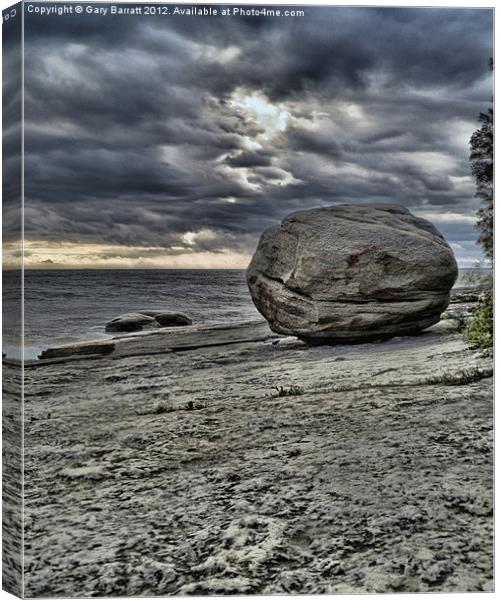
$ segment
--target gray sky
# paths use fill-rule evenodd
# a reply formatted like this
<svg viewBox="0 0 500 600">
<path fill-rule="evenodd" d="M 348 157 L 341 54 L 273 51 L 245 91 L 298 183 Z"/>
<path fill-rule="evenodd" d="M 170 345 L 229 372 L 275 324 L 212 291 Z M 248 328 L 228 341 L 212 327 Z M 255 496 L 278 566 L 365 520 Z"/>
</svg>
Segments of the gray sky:
<svg viewBox="0 0 500 600">
<path fill-rule="evenodd" d="M 486 64 L 492 53 L 492 11 L 456 9 L 306 8 L 304 17 L 154 17 L 71 15 L 60 17 L 26 16 L 25 147 L 26 151 L 25 218 L 27 266 L 136 267 L 245 267 L 262 231 L 293 211 L 338 203 L 397 202 L 432 220 L 452 245 L 462 267 L 482 257 L 475 243 L 474 214 L 478 207 L 468 159 L 468 144 L 480 111 L 487 109 L 492 95 L 492 80 Z"/>
</svg>

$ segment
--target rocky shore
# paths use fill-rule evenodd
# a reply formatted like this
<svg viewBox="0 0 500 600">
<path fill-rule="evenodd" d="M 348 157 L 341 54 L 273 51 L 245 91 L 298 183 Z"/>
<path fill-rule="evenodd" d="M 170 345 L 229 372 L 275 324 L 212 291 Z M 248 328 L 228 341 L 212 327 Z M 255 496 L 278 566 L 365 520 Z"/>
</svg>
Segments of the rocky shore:
<svg viewBox="0 0 500 600">
<path fill-rule="evenodd" d="M 399 337 L 379 343 L 310 347 L 294 338 L 273 334 L 264 321 L 234 325 L 180 327 L 51 349 L 25 367 L 25 592 L 27 596 L 65 596 L 407 592 L 492 591 L 492 359 L 468 347 L 458 328 L 478 294 L 458 292 L 441 322 L 417 336 Z M 7 361 L 3 371 L 16 369 Z"/>
</svg>

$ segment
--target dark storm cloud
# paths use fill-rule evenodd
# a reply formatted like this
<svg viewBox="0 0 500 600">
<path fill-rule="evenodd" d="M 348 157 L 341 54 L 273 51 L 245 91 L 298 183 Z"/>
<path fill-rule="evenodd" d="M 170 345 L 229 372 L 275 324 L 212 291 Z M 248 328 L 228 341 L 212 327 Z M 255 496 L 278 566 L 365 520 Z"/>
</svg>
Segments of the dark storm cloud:
<svg viewBox="0 0 500 600">
<path fill-rule="evenodd" d="M 225 162 L 232 167 L 238 168 L 266 167 L 271 164 L 271 157 L 262 152 L 250 152 L 242 152 L 234 156 L 228 157 Z"/>
<path fill-rule="evenodd" d="M 3 17 L 2 64 L 3 77 L 2 86 L 3 109 L 2 120 L 2 145 L 3 155 L 2 169 L 3 173 L 2 184 L 2 224 L 4 240 L 20 240 L 21 232 L 22 154 L 22 81 L 21 77 L 22 69 L 21 24 L 20 18 L 9 18 L 12 9 L 1 12 Z"/>
<path fill-rule="evenodd" d="M 492 10 L 430 9 L 304 8 L 307 16 L 299 18 L 100 17 L 87 15 L 45 18 L 30 14 L 26 17 L 25 147 L 26 151 L 26 233 L 28 237 L 94 243 L 178 247 L 184 233 L 209 229 L 213 234 L 191 241 L 190 249 L 251 251 L 261 231 L 294 210 L 342 202 L 398 202 L 435 220 L 451 241 L 468 243 L 476 237 L 471 216 L 477 208 L 468 160 L 468 140 L 476 125 L 478 112 L 486 108 L 492 94 L 487 62 L 492 52 Z M 471 246 L 464 245 L 463 257 L 471 256 Z"/>
</svg>

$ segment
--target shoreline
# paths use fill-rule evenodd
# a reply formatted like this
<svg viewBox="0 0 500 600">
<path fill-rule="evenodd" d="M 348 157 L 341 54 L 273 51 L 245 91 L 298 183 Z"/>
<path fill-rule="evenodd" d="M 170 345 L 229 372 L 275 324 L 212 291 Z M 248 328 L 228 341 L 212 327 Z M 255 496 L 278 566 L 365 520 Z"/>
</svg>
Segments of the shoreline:
<svg viewBox="0 0 500 600">
<path fill-rule="evenodd" d="M 223 328 L 236 329 L 254 324 L 263 331 L 267 328 L 263 327 L 267 322 L 257 315 L 256 319 L 245 321 L 237 321 L 225 323 L 196 323 L 190 326 L 170 328 L 165 328 L 155 331 L 138 332 L 126 334 L 103 334 L 99 337 L 92 339 L 86 337 L 63 344 L 52 345 L 47 343 L 35 359 L 25 359 L 24 364 L 29 367 L 39 363 L 41 359 L 58 358 L 69 355 L 66 349 L 73 348 L 76 355 L 91 354 L 91 352 L 85 352 L 86 348 L 96 347 L 96 353 L 106 353 L 104 349 L 113 345 L 126 343 L 139 337 L 143 342 L 152 341 L 154 346 L 153 337 L 159 335 L 168 335 L 182 333 L 194 333 L 208 329 L 213 329 L 217 330 Z M 450 318 L 459 310 L 466 311 L 468 304 L 476 302 L 480 293 L 485 289 L 481 286 L 465 286 L 455 287 L 451 290 L 451 298 L 449 306 L 442 316 L 440 323 Z M 8 356 L 3 359 L 13 365 L 20 364 L 20 360 Z M 278 337 L 284 337 L 272 333 L 268 327 L 269 333 Z"/>
<path fill-rule="evenodd" d="M 50 299 L 53 293 L 60 293 L 62 298 L 77 285 L 85 287 L 85 282 L 72 280 L 68 289 L 65 282 L 60 279 L 51 286 L 45 281 L 38 292 L 37 276 L 41 273 L 34 273 L 32 278 L 28 275 L 27 304 L 32 307 L 25 316 L 25 332 L 24 355 L 27 360 L 35 360 L 43 350 L 55 346 L 99 339 L 110 339 L 114 335 L 105 332 L 105 323 L 120 314 L 143 307 L 143 300 L 133 293 L 128 302 L 119 303 L 115 297 L 99 310 L 94 308 L 91 298 L 85 299 L 85 294 L 78 293 L 69 297 L 67 303 L 60 300 L 53 304 L 44 296 L 47 291 Z M 235 278 L 231 279 L 231 286 L 237 284 L 238 290 L 236 294 L 226 296 L 222 305 L 213 311 L 215 299 L 211 296 L 216 292 L 212 287 L 208 292 L 211 298 L 208 309 L 200 305 L 199 298 L 185 303 L 175 287 L 184 286 L 187 281 L 191 281 L 190 271 L 182 270 L 170 270 L 162 276 L 162 272 L 153 269 L 161 280 L 155 282 L 155 289 L 161 286 L 164 277 L 168 278 L 184 273 L 184 279 L 175 279 L 171 300 L 156 295 L 152 301 L 155 306 L 164 306 L 169 310 L 181 310 L 190 316 L 195 324 L 209 323 L 214 324 L 257 319 L 261 318 L 251 300 L 245 283 L 243 270 L 216 270 L 220 273 L 233 274 Z M 6 326 L 4 333 L 4 349 L 9 359 L 20 359 L 20 350 L 17 344 L 17 331 Z M 86 269 L 80 272 L 91 277 L 95 276 L 101 287 L 98 296 L 102 295 L 102 277 Z M 472 284 L 462 281 L 463 273 L 453 291 L 469 288 Z M 142 277 L 147 277 L 152 270 L 142 271 Z M 118 273 L 126 277 L 129 272 L 123 269 Z M 135 284 L 140 287 L 140 276 Z M 195 278 L 196 285 L 203 281 Z M 5 324 L 9 322 L 9 318 L 4 318 Z M 201 270 L 192 271 L 201 275 Z M 226 285 L 223 279 L 219 285 Z M 118 283 L 123 284 L 123 276 Z M 478 273 L 477 268 L 473 272 Z"/>
</svg>

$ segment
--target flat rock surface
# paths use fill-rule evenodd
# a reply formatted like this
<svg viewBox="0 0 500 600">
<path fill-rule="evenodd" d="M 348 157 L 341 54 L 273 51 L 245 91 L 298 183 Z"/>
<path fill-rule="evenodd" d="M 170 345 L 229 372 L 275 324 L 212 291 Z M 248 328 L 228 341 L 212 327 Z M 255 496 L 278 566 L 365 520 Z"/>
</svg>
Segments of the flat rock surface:
<svg viewBox="0 0 500 600">
<path fill-rule="evenodd" d="M 278 335 L 270 331 L 265 321 L 253 321 L 229 325 L 198 325 L 182 327 L 164 328 L 153 332 L 129 334 L 111 338 L 70 344 L 48 348 L 41 353 L 40 358 L 47 359 L 69 357 L 90 354 L 109 354 L 113 352 L 113 356 L 147 355 L 172 351 L 179 351 L 197 347 L 226 346 L 235 343 L 263 341 L 273 339 L 278 339 Z M 32 366 L 40 366 L 39 361 L 31 361 Z"/>
<path fill-rule="evenodd" d="M 185 344 L 178 328 L 176 352 L 160 344 L 165 334 L 149 334 L 157 349 L 147 355 L 146 339 L 140 342 L 143 354 L 125 355 L 115 351 L 99 358 L 47 363 L 25 371 L 25 563 L 27 596 L 108 596 L 264 593 L 461 592 L 492 590 L 492 396 L 491 359 L 467 348 L 460 333 L 438 326 L 421 335 L 356 346 L 308 347 L 295 339 L 261 335 L 252 325 L 208 330 L 209 345 L 202 329 L 185 328 Z"/>
</svg>

